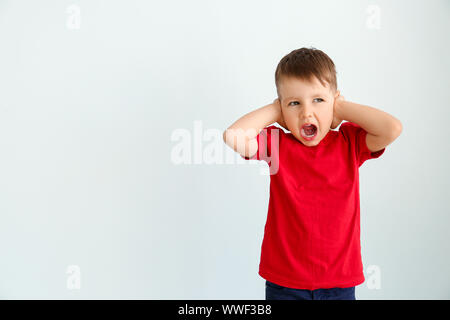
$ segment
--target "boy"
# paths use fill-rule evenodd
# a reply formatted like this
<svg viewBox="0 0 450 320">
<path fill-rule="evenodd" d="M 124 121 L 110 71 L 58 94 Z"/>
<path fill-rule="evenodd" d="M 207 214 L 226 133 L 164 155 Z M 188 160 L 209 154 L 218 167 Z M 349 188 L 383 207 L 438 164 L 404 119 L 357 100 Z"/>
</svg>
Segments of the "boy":
<svg viewBox="0 0 450 320">
<path fill-rule="evenodd" d="M 277 67 L 275 76 L 278 98 L 272 103 L 246 114 L 224 131 L 224 141 L 246 160 L 265 160 L 270 166 L 270 195 L 267 218 L 261 250 L 259 273 L 266 281 L 266 299 L 355 299 L 355 286 L 364 282 L 360 242 L 359 168 L 366 160 L 380 157 L 386 149 L 402 132 L 402 124 L 398 119 L 378 109 L 346 101 L 337 89 L 336 73 L 333 61 L 323 51 L 313 48 L 302 48 L 293 51 L 282 58 Z M 291 132 L 287 133 L 273 125 L 267 126 L 275 122 Z M 329 130 L 337 127 L 345 120 L 337 131 Z"/>
</svg>

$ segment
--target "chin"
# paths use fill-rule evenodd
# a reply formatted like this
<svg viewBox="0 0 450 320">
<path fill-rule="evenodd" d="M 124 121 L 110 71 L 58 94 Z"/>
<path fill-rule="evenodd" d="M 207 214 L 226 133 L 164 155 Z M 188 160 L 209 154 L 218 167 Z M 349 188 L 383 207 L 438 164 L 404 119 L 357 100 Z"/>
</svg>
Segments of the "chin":
<svg viewBox="0 0 450 320">
<path fill-rule="evenodd" d="M 318 138 L 316 141 L 316 139 L 313 141 L 300 141 L 306 146 L 314 146 L 318 145 L 321 140 L 321 139 L 319 140 Z"/>
<path fill-rule="evenodd" d="M 301 137 L 297 137 L 298 142 L 299 141 L 306 146 L 315 146 L 319 144 L 322 139 L 321 137 L 317 137 L 313 140 L 309 141 L 304 139 L 300 136 Z"/>
</svg>

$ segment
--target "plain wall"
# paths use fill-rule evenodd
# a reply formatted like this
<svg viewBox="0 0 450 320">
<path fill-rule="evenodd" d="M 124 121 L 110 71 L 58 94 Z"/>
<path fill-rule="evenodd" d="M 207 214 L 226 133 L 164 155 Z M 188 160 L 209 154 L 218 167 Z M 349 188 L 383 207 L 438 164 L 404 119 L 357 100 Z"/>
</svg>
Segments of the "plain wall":
<svg viewBox="0 0 450 320">
<path fill-rule="evenodd" d="M 269 194 L 268 164 L 243 160 L 220 140 L 223 131 L 241 116 L 276 99 L 274 72 L 280 59 L 294 49 L 311 46 L 325 51 L 337 65 L 338 88 L 346 99 L 386 111 L 401 120 L 404 132 L 379 159 L 368 160 L 360 169 L 361 239 L 364 270 L 368 279 L 377 269 L 379 288 L 370 288 L 368 281 L 356 288 L 356 299 L 450 299 L 450 224 L 449 75 L 450 1 L 418 1 L 234 1 L 87 1 L 4 1 L 0 1 L 0 299 L 264 299 L 264 279 L 257 275 Z M 192 163 L 176 164 L 174 153 L 179 143 L 177 135 L 191 137 Z M 209 164 L 204 158 L 194 164 L 195 155 L 202 155 L 210 144 L 215 147 L 223 162 Z"/>
</svg>

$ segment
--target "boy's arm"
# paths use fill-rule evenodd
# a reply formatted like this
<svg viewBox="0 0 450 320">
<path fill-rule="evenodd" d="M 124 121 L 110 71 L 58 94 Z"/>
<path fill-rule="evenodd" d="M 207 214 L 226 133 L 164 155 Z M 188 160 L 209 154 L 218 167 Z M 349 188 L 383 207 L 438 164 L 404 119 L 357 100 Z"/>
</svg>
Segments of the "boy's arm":
<svg viewBox="0 0 450 320">
<path fill-rule="evenodd" d="M 249 157 L 253 156 L 258 150 L 258 143 L 256 137 L 262 129 L 271 124 L 280 120 L 281 108 L 278 99 L 275 99 L 273 103 L 266 105 L 246 114 L 233 123 L 231 126 L 224 131 L 223 136 L 224 142 L 232 148 L 242 156 Z"/>
<path fill-rule="evenodd" d="M 335 115 L 340 119 L 352 122 L 357 124 L 367 131 L 366 142 L 368 148 L 371 152 L 375 152 L 381 150 L 394 141 L 402 132 L 402 124 L 398 119 L 387 113 L 378 109 L 344 100 L 342 97 L 338 97 L 335 101 L 334 108 Z"/>
</svg>

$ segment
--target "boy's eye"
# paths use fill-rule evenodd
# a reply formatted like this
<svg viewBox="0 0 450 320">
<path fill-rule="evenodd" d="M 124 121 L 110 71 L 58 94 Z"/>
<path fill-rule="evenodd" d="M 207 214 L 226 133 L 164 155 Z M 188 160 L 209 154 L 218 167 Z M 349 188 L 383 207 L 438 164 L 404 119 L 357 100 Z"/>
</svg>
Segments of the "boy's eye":
<svg viewBox="0 0 450 320">
<path fill-rule="evenodd" d="M 313 100 L 320 100 L 320 102 L 321 102 L 325 101 L 321 98 L 316 98 Z M 288 104 L 289 105 L 290 105 L 295 102 L 296 103 L 300 103 L 297 101 L 293 101 Z"/>
</svg>

